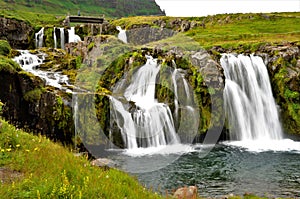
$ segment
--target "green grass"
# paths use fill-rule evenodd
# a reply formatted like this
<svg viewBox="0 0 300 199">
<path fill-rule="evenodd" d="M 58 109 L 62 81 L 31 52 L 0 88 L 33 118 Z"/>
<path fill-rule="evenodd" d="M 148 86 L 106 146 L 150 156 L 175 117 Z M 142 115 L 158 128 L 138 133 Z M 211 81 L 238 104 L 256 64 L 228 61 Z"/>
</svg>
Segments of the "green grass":
<svg viewBox="0 0 300 199">
<path fill-rule="evenodd" d="M 161 198 L 161 196 L 151 192 L 138 184 L 138 182 L 128 175 L 120 171 L 113 169 L 104 170 L 90 165 L 89 161 L 84 157 L 76 157 L 65 148 L 52 142 L 47 138 L 40 136 L 34 136 L 16 128 L 1 120 L 2 126 L 0 129 L 0 168 L 5 168 L 15 172 L 19 172 L 20 177 L 13 180 L 9 183 L 0 184 L 0 192 L 1 198 Z"/>
<path fill-rule="evenodd" d="M 201 46 L 207 48 L 218 45 L 223 46 L 245 45 L 246 44 L 268 42 L 298 41 L 300 37 L 300 17 L 300 13 L 280 14 L 275 13 L 267 15 L 255 14 L 246 14 L 224 15 L 218 15 L 213 18 L 206 18 L 205 21 L 209 21 L 205 24 L 205 28 L 199 27 L 191 30 L 186 33 L 186 35 L 192 37 L 195 41 L 199 42 Z"/>
<path fill-rule="evenodd" d="M 110 17 L 130 16 L 139 15 L 153 15 L 161 13 L 159 6 L 156 5 L 154 1 L 146 0 L 118 0 L 114 1 L 108 0 L 103 0 L 99 1 L 95 0 L 66 0 L 62 1 L 58 0 L 15 0 L 13 1 L 0 1 L 0 7 L 2 11 L 6 11 L 11 13 L 28 12 L 43 14 L 50 14 L 58 16 L 67 15 L 68 13 L 71 15 L 77 15 L 79 9 L 81 14 L 82 15 L 89 16 L 93 15 L 94 16 L 104 15 Z"/>
<path fill-rule="evenodd" d="M 300 41 L 300 12 L 290 13 L 253 14 L 223 14 L 204 17 L 196 17 L 180 18 L 183 20 L 193 21 L 198 23 L 200 25 L 205 24 L 205 27 L 199 26 L 192 29 L 184 33 L 184 37 L 188 37 L 207 49 L 216 46 L 221 46 L 226 48 L 239 46 L 242 45 L 255 45 L 259 43 L 274 43 Z M 153 22 L 156 20 L 162 20 L 166 22 L 166 28 L 172 28 L 170 25 L 175 18 L 169 17 L 130 17 L 128 18 L 123 18 L 112 21 L 112 24 L 121 26 L 124 28 L 129 29 L 136 25 L 138 26 L 147 24 L 153 27 L 157 27 Z M 176 44 L 181 42 L 175 42 L 179 39 L 178 37 L 174 41 Z M 178 30 L 178 27 L 173 27 L 174 30 Z M 169 43 L 173 39 L 168 39 Z M 164 39 L 161 43 L 165 42 Z"/>
</svg>

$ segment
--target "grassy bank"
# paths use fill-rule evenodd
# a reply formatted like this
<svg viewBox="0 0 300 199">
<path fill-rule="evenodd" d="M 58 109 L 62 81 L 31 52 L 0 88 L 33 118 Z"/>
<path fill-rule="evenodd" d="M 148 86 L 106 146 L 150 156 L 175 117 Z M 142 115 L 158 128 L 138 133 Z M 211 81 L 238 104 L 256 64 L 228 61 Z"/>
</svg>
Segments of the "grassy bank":
<svg viewBox="0 0 300 199">
<path fill-rule="evenodd" d="M 0 119 L 0 172 L 4 173 L 0 182 L 0 192 L 1 198 L 160 198 L 160 196 L 147 190 L 131 177 L 123 172 L 113 169 L 104 170 L 90 165 L 89 161 L 84 157 L 76 157 L 64 147 L 54 143 L 42 136 L 34 136 L 15 128 L 4 121 Z"/>
</svg>

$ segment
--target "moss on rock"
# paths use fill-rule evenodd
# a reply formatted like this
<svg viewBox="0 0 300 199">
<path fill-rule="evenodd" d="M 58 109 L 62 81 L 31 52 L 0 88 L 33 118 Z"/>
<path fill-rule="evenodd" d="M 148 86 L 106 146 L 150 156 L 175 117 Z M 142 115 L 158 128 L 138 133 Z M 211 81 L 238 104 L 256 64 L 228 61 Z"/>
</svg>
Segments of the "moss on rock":
<svg viewBox="0 0 300 199">
<path fill-rule="evenodd" d="M 21 71 L 22 70 L 18 64 L 12 60 L 4 56 L 1 56 L 0 54 L 0 72 L 3 71 L 9 72 L 12 73 L 19 71 Z"/>
<path fill-rule="evenodd" d="M 10 54 L 11 48 L 9 44 L 6 40 L 0 40 L 0 55 L 7 56 Z"/>
</svg>

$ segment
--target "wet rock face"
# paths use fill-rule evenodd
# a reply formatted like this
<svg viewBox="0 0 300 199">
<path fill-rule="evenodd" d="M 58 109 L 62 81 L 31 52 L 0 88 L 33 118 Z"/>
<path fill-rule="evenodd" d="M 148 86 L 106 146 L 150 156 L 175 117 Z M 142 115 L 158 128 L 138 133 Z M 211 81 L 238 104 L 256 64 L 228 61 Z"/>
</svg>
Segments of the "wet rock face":
<svg viewBox="0 0 300 199">
<path fill-rule="evenodd" d="M 19 21 L 15 19 L 11 19 L 0 17 L 0 39 L 7 40 L 10 44 L 12 48 L 19 49 L 27 49 L 29 46 L 29 37 L 33 32 L 33 28 L 25 22 L 23 21 Z"/>
<path fill-rule="evenodd" d="M 0 83 L 0 100 L 5 104 L 3 112 L 3 116 L 18 127 L 24 128 L 37 134 L 45 135 L 51 139 L 63 142 L 67 144 L 72 143 L 72 138 L 74 134 L 73 120 L 71 114 L 71 108 L 64 104 L 61 99 L 55 91 L 50 91 L 44 88 L 44 82 L 39 78 L 23 72 L 16 72 L 0 71 L 1 80 Z"/>
</svg>

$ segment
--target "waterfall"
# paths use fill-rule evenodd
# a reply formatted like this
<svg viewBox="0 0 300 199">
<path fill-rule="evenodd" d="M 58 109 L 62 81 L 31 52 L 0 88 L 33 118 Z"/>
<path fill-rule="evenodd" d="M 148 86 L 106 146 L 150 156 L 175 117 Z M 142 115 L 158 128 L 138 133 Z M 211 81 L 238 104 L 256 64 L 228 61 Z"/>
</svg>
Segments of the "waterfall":
<svg viewBox="0 0 300 199">
<path fill-rule="evenodd" d="M 192 101 L 191 100 L 192 97 L 191 96 L 190 88 L 189 88 L 187 80 L 185 79 L 185 75 L 182 70 L 182 69 L 176 67 L 176 65 L 174 61 L 173 62 L 173 67 L 175 68 L 172 74 L 172 83 L 174 87 L 174 91 L 175 99 L 174 97 L 175 111 L 175 120 L 178 120 L 179 102 L 180 100 L 180 104 L 181 108 L 185 108 L 188 110 L 193 110 L 193 108 L 192 108 L 194 105 Z M 181 87 L 179 86 L 180 84 L 181 86 Z"/>
<path fill-rule="evenodd" d="M 56 30 L 55 26 L 53 32 L 54 44 L 54 48 L 57 48 L 57 39 L 56 34 Z"/>
<path fill-rule="evenodd" d="M 77 42 L 81 41 L 81 38 L 77 35 L 75 33 L 75 28 L 73 27 L 72 26 L 70 30 L 68 30 L 69 38 L 69 43 L 72 42 Z"/>
<path fill-rule="evenodd" d="M 36 48 L 41 48 L 43 45 L 44 29 L 44 26 L 43 29 L 42 27 L 38 33 L 35 33 L 35 40 Z"/>
<path fill-rule="evenodd" d="M 128 43 L 127 40 L 126 30 L 124 30 L 119 26 L 117 26 L 116 29 L 119 30 L 118 36 L 118 40 L 119 39 L 125 43 Z"/>
<path fill-rule="evenodd" d="M 221 58 L 221 64 L 224 70 L 226 80 L 225 81 L 224 97 L 225 103 L 225 109 L 229 124 L 230 130 L 230 134 L 235 139 L 243 141 L 248 140 L 278 140 L 282 139 L 282 132 L 277 109 L 272 93 L 270 82 L 267 70 L 265 65 L 260 57 L 251 55 L 250 57 L 242 55 L 237 56 L 237 57 L 231 54 L 223 54 Z"/>
<path fill-rule="evenodd" d="M 156 60 L 149 56 L 148 55 L 146 64 L 139 68 L 139 69 L 133 76 L 129 86 L 125 89 L 124 96 L 126 100 L 117 99 L 116 97 L 110 97 L 111 101 L 111 116 L 112 121 L 115 121 L 121 132 L 126 148 L 131 149 L 142 147 L 143 148 L 152 147 L 156 147 L 179 143 L 179 139 L 176 133 L 173 119 L 171 111 L 168 105 L 158 102 L 155 98 L 155 89 L 156 77 L 160 69 L 160 65 L 157 64 Z M 128 104 L 124 103 L 124 101 L 131 102 L 132 107 L 128 108 Z"/>
<path fill-rule="evenodd" d="M 52 86 L 61 90 L 65 90 L 67 92 L 72 92 L 69 88 L 70 84 L 67 75 L 64 75 L 60 72 L 44 71 L 37 68 L 42 64 L 44 59 L 45 59 L 45 55 L 43 54 L 32 54 L 27 50 L 20 50 L 20 55 L 12 59 L 20 65 L 22 69 L 33 74 L 34 75 L 39 77 L 45 81 L 46 85 L 48 85 Z"/>
<path fill-rule="evenodd" d="M 65 45 L 64 47 L 65 43 L 65 39 L 64 28 L 60 28 L 60 37 L 61 41 L 60 39 L 61 45 L 61 49 L 65 49 Z"/>
</svg>

